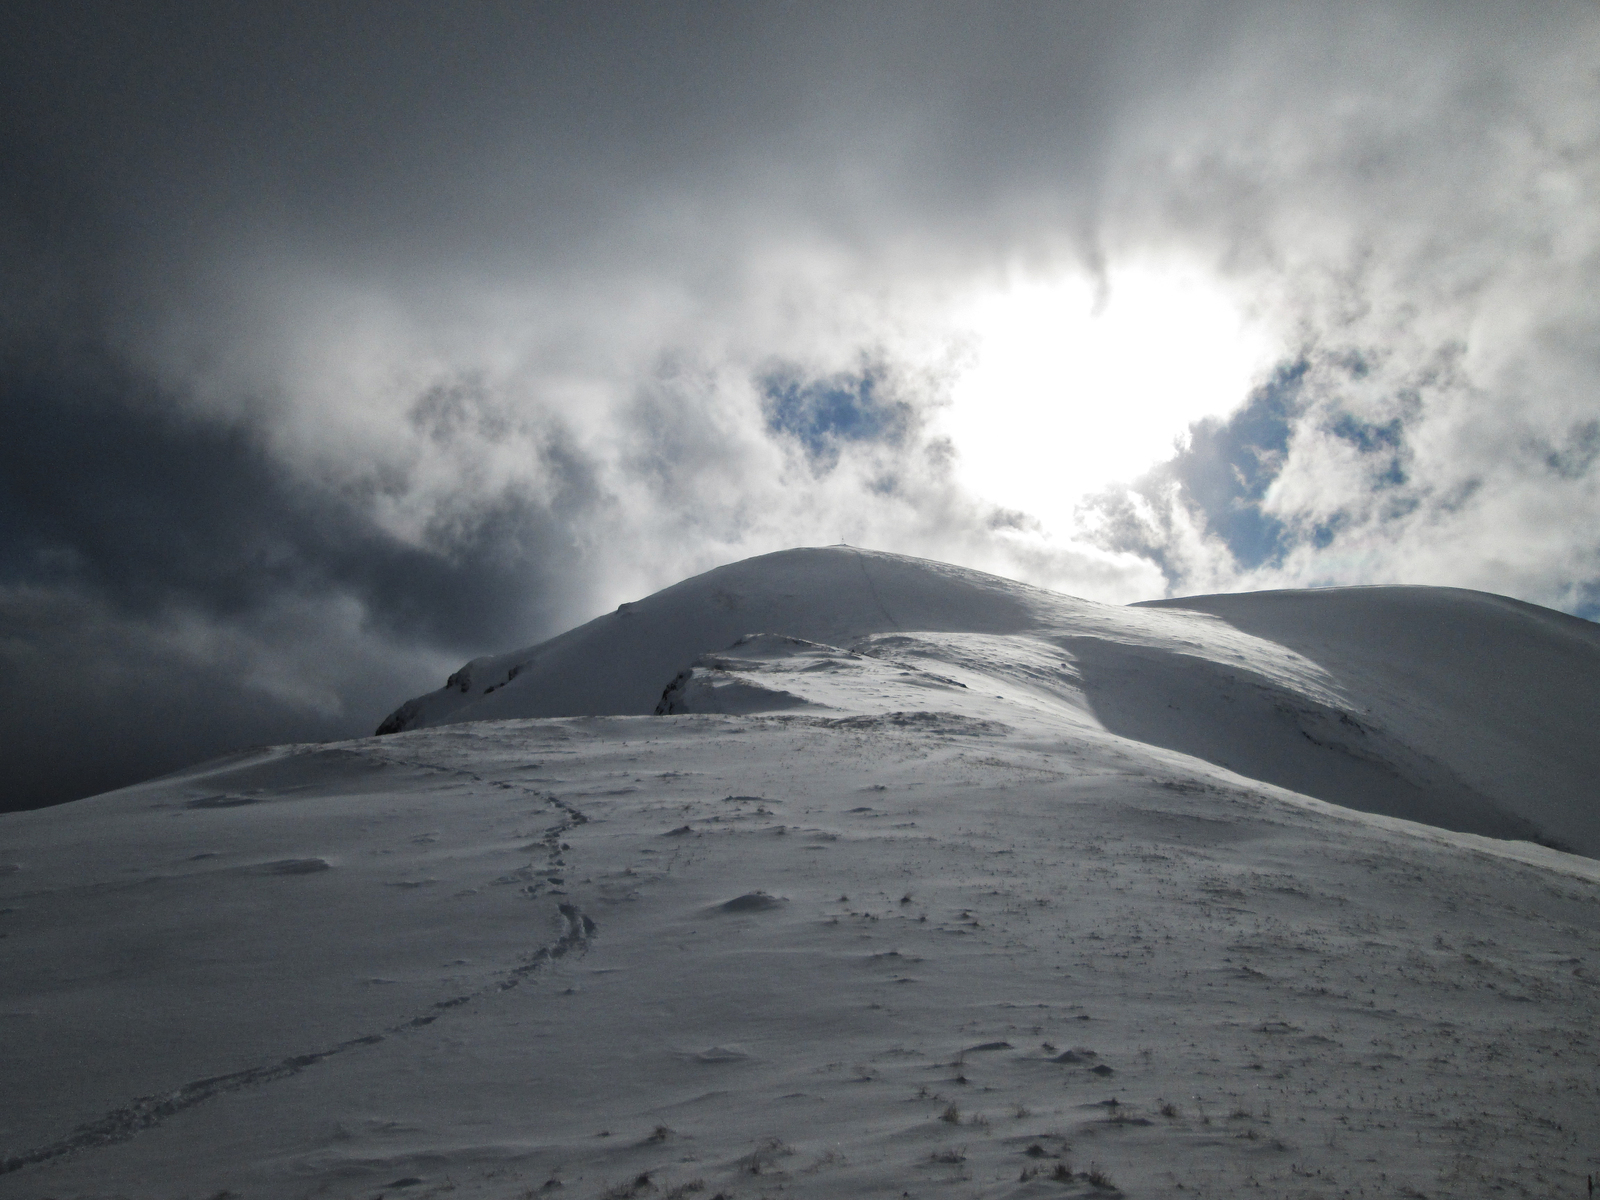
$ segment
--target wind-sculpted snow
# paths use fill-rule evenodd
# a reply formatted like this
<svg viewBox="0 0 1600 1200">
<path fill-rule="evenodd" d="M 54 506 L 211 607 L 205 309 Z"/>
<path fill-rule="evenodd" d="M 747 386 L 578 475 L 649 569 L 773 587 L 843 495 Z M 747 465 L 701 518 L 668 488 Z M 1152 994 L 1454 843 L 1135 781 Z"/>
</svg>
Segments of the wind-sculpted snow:
<svg viewBox="0 0 1600 1200">
<path fill-rule="evenodd" d="M 724 567 L 667 589 L 534 648 L 469 663 L 442 690 L 407 702 L 378 732 L 505 717 L 842 710 L 859 713 L 937 707 L 984 716 L 997 703 L 1042 728 L 1096 728 L 1227 767 L 1239 774 L 1354 808 L 1492 836 L 1536 841 L 1600 855 L 1600 740 L 1590 733 L 1600 705 L 1600 630 L 1588 622 L 1478 593 L 1436 588 L 1365 588 L 1198 598 L 1122 608 L 1084 601 L 975 572 L 900 556 L 833 547 L 786 551 Z"/>
<path fill-rule="evenodd" d="M 883 711 L 891 700 L 919 699 L 925 704 L 938 704 L 966 684 L 898 662 L 880 660 L 869 639 L 860 644 L 861 653 L 789 637 L 757 634 L 738 639 L 727 651 L 702 657 L 670 682 L 656 706 L 656 716 L 690 713 L 760 713 L 802 709 L 864 713 Z"/>
</svg>

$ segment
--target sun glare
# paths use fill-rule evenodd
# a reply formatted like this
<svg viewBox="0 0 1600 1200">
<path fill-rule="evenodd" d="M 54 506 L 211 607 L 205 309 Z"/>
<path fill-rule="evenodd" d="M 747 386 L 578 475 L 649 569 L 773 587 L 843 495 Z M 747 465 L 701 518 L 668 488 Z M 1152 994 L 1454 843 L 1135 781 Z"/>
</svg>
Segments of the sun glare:
<svg viewBox="0 0 1600 1200">
<path fill-rule="evenodd" d="M 979 496 L 1038 518 L 1049 531 L 1067 532 L 1080 498 L 1115 482 L 1131 481 L 1171 454 L 1191 422 L 1235 409 L 1269 361 L 1269 340 L 1219 285 L 1196 274 L 1138 268 L 1113 272 L 1103 299 L 1090 278 L 1018 282 L 974 301 L 957 319 L 975 337 L 975 362 L 957 383 L 942 426 L 957 448 L 962 479 Z"/>
</svg>

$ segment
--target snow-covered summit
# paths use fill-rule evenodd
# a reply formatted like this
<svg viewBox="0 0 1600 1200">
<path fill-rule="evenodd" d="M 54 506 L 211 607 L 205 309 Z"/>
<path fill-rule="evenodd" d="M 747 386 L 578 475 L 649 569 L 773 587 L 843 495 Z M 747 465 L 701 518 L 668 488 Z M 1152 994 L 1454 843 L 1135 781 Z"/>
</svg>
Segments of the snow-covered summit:
<svg viewBox="0 0 1600 1200">
<path fill-rule="evenodd" d="M 1047 731 L 1088 727 L 1191 756 L 1319 799 L 1459 830 L 1540 841 L 1600 854 L 1600 809 L 1592 782 L 1600 771 L 1600 745 L 1586 732 L 1600 705 L 1600 626 L 1485 593 L 1444 588 L 1378 587 L 1200 597 L 1124 607 L 1078 599 L 987 574 L 911 557 L 838 546 L 783 551 L 716 568 L 535 646 L 469 662 L 439 690 L 404 703 L 378 730 L 387 733 L 485 719 L 700 712 L 757 713 L 806 709 L 858 714 L 932 709 Z"/>
<path fill-rule="evenodd" d="M 720 567 L 667 588 L 538 645 L 468 662 L 441 689 L 407 702 L 382 723 L 379 734 L 469 720 L 580 715 L 641 715 L 653 712 L 667 683 L 700 654 L 722 650 L 747 633 L 774 633 L 842 646 L 864 635 L 898 630 L 1016 633 L 1041 625 L 1036 608 L 1053 604 L 1090 610 L 1105 607 L 1073 600 L 979 572 L 903 556 L 839 547 L 790 549 Z"/>
<path fill-rule="evenodd" d="M 641 715 L 653 713 L 668 682 L 699 656 L 725 649 L 746 634 L 766 632 L 844 648 L 870 635 L 925 633 L 1059 638 L 1076 637 L 1194 652 L 1247 663 L 1279 682 L 1334 698 L 1316 664 L 1209 616 L 1114 606 L 1083 600 L 988 574 L 907 556 L 835 546 L 782 551 L 729 564 L 677 584 L 533 647 L 473 660 L 452 675 L 443 688 L 409 701 L 383 721 L 379 734 L 471 720 L 586 715 Z"/>
</svg>

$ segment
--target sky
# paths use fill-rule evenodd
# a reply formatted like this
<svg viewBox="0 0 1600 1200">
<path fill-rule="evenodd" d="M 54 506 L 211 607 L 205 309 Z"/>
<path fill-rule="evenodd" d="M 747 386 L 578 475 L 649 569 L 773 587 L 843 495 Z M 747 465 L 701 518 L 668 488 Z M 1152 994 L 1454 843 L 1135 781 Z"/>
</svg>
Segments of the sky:
<svg viewBox="0 0 1600 1200">
<path fill-rule="evenodd" d="M 248 745 L 356 736 L 471 657 L 529 644 L 711 566 L 794 545 L 842 542 L 950 561 L 1109 602 L 1264 588 L 1407 583 L 1480 588 L 1594 618 L 1600 609 L 1600 15 L 1595 4 L 603 4 L 23 3 L 0 9 L 0 720 L 6 734 L 2 810 L 69 800 Z"/>
</svg>

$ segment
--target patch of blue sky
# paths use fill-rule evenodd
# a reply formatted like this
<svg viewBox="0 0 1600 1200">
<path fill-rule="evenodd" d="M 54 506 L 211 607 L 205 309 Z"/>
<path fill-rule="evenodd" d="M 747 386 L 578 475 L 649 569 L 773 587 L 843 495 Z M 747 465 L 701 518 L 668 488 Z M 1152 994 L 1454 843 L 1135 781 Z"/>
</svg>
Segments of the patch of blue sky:
<svg viewBox="0 0 1600 1200">
<path fill-rule="evenodd" d="M 1299 410 L 1299 395 L 1309 364 L 1303 360 L 1281 364 L 1266 383 L 1254 391 L 1243 406 L 1226 419 L 1208 419 L 1191 425 L 1189 444 L 1167 466 L 1167 471 L 1182 487 L 1185 501 L 1202 516 L 1209 531 L 1221 538 L 1242 568 L 1251 568 L 1280 561 L 1290 544 L 1290 533 L 1282 521 L 1262 511 L 1261 502 L 1278 473 L 1287 452 L 1293 419 Z"/>
<path fill-rule="evenodd" d="M 757 381 L 762 397 L 768 431 L 795 439 L 806 451 L 814 464 L 829 465 L 836 461 L 841 444 L 877 441 L 895 445 L 904 438 L 909 414 L 906 404 L 883 397 L 882 372 L 868 364 L 858 371 L 812 379 L 792 367 L 773 368 Z"/>
<path fill-rule="evenodd" d="M 1600 422 L 1592 420 L 1575 425 L 1569 432 L 1565 445 L 1547 449 L 1544 458 L 1545 465 L 1558 476 L 1567 479 L 1578 479 L 1587 474 L 1600 455 Z"/>
<path fill-rule="evenodd" d="M 1403 425 L 1398 417 L 1382 424 L 1361 421 L 1349 414 L 1342 414 L 1330 427 L 1330 433 L 1351 444 L 1364 453 L 1371 453 L 1400 447 L 1403 440 Z"/>
</svg>

